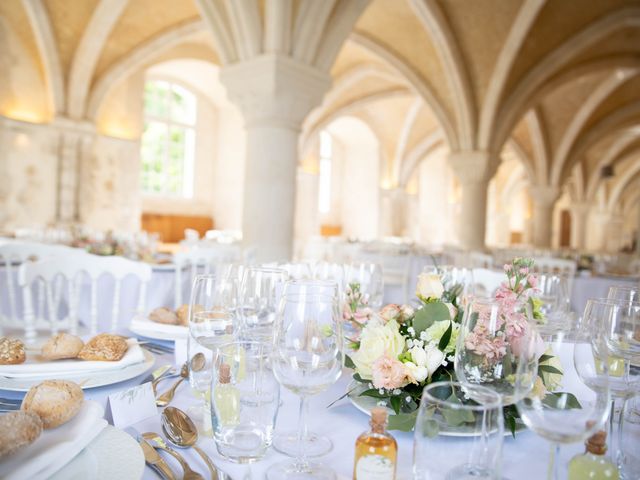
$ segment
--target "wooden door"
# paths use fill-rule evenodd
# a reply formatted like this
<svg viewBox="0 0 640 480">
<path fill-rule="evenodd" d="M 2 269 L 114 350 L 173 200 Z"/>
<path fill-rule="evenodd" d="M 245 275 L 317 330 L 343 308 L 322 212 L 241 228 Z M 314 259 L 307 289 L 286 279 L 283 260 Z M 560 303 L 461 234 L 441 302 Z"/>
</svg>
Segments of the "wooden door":
<svg viewBox="0 0 640 480">
<path fill-rule="evenodd" d="M 561 211 L 560 232 L 560 247 L 571 247 L 571 215 L 569 211 L 565 209 Z"/>
</svg>

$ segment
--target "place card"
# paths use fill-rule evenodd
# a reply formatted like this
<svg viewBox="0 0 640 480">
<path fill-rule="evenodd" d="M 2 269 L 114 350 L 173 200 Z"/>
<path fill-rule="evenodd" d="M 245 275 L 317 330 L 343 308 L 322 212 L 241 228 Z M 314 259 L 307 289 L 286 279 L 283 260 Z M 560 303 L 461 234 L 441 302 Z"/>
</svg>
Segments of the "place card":
<svg viewBox="0 0 640 480">
<path fill-rule="evenodd" d="M 157 409 L 155 401 L 155 396 L 150 382 L 149 382 L 112 394 L 108 396 L 108 420 L 117 428 L 124 428 L 128 426 L 139 422 L 147 418 L 157 415 Z"/>
<path fill-rule="evenodd" d="M 182 366 L 187 360 L 188 356 L 188 352 L 187 339 L 176 339 L 174 343 L 174 347 L 175 363 L 178 367 Z"/>
</svg>

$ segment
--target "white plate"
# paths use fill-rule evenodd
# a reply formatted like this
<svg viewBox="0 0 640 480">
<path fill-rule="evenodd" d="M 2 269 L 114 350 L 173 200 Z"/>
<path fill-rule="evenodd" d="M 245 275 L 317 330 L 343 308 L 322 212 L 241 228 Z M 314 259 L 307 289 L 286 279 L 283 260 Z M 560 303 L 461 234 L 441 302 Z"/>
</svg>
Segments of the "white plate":
<svg viewBox="0 0 640 480">
<path fill-rule="evenodd" d="M 355 380 L 351 380 L 347 387 L 348 397 L 350 401 L 357 409 L 370 416 L 371 409 L 377 406 L 378 399 L 366 396 L 358 396 L 361 392 L 367 389 L 367 386 Z M 464 427 L 460 427 L 459 431 L 451 431 L 444 433 L 438 433 L 442 436 L 459 437 L 471 437 L 479 435 L 473 432 L 465 431 Z M 389 415 L 394 415 L 395 413 L 392 408 L 386 407 Z M 511 435 L 511 432 L 507 429 L 505 429 L 504 436 Z M 515 431 L 520 431 L 524 426 L 523 424 L 522 427 L 517 427 Z"/>
<path fill-rule="evenodd" d="M 137 335 L 152 339 L 174 341 L 178 339 L 187 339 L 188 335 L 188 327 L 179 325 L 173 325 L 159 324 L 148 319 L 138 316 L 138 321 L 136 323 L 132 322 L 129 326 L 129 330 Z M 154 329 L 155 326 L 159 329 Z"/>
<path fill-rule="evenodd" d="M 145 464 L 143 453 L 137 442 L 130 435 L 108 424 L 101 433 L 70 462 L 50 478 L 50 480 L 110 480 L 114 479 L 125 480 L 139 480 L 143 475 Z"/>
<path fill-rule="evenodd" d="M 153 366 L 155 362 L 154 356 L 148 351 L 143 349 L 144 357 L 144 361 L 140 363 L 135 364 L 119 369 L 111 371 L 73 373 L 73 375 L 64 375 L 56 376 L 55 374 L 47 375 L 47 377 L 27 378 L 13 378 L 0 376 L 0 390 L 19 391 L 26 392 L 33 386 L 38 384 L 48 378 L 52 378 L 70 380 L 80 384 L 82 389 L 87 389 L 110 385 L 128 380 L 149 371 Z"/>
</svg>

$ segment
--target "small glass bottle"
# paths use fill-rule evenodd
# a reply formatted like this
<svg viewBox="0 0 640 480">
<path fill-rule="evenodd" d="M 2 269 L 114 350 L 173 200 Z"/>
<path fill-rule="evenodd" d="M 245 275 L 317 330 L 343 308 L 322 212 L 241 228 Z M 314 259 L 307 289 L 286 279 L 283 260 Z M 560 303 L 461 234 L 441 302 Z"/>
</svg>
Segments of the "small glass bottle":
<svg viewBox="0 0 640 480">
<path fill-rule="evenodd" d="M 214 410 L 218 420 L 222 426 L 232 426 L 239 423 L 240 400 L 240 393 L 236 387 L 230 383 L 231 378 L 230 369 L 230 365 L 226 363 L 222 363 L 219 368 L 219 375 L 218 382 L 215 386 L 214 391 Z"/>
<path fill-rule="evenodd" d="M 572 458 L 569 464 L 568 471 L 568 480 L 619 480 L 619 473 L 617 468 L 605 455 L 607 449 L 606 444 L 606 432 L 602 431 L 598 431 L 586 441 L 586 450 L 584 454 L 577 455 Z"/>
<path fill-rule="evenodd" d="M 372 410 L 370 423 L 371 430 L 360 435 L 356 442 L 353 480 L 395 480 L 397 458 L 397 443 L 393 436 L 386 432 L 387 418 L 387 411 L 383 408 L 377 407 Z"/>
</svg>

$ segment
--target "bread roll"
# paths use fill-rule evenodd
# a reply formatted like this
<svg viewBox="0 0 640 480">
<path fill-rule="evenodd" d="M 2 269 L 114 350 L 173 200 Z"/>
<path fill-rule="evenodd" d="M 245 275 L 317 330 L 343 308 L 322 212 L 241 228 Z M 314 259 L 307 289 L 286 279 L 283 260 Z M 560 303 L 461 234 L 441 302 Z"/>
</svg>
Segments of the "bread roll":
<svg viewBox="0 0 640 480">
<path fill-rule="evenodd" d="M 149 314 L 149 318 L 151 321 L 163 324 L 169 324 L 174 325 L 178 324 L 179 320 L 178 315 L 176 315 L 176 312 L 165 307 L 160 307 L 155 309 Z"/>
<path fill-rule="evenodd" d="M 8 455 L 34 442 L 41 434 L 43 427 L 43 423 L 40 417 L 36 413 L 27 411 L 14 411 L 0 416 L 0 432 L 3 432 L 0 436 L 0 458 Z"/>
<path fill-rule="evenodd" d="M 26 358 L 24 347 L 24 344 L 19 340 L 6 337 L 0 337 L 0 365 L 20 364 L 25 362 Z"/>
<path fill-rule="evenodd" d="M 78 354 L 78 358 L 85 360 L 100 361 L 118 361 L 123 357 L 128 349 L 128 345 L 125 338 L 117 335 L 107 334 L 99 334 L 88 341 Z"/>
<path fill-rule="evenodd" d="M 79 337 L 66 333 L 60 333 L 50 338 L 43 346 L 41 352 L 41 353 L 44 358 L 50 360 L 76 358 L 85 343 Z"/>
<path fill-rule="evenodd" d="M 21 407 L 23 411 L 36 413 L 42 420 L 44 429 L 54 428 L 65 423 L 74 417 L 80 409 L 83 402 L 84 396 L 83 392 L 80 386 L 74 382 L 63 380 L 46 380 L 30 389 L 24 398 Z"/>
<path fill-rule="evenodd" d="M 185 304 L 180 306 L 176 312 L 179 320 L 179 324 L 184 326 L 188 326 L 189 322 L 189 304 Z M 194 305 L 193 309 L 195 313 L 202 312 L 205 308 L 201 305 Z"/>
</svg>

